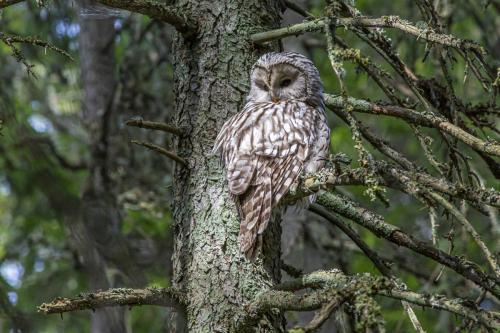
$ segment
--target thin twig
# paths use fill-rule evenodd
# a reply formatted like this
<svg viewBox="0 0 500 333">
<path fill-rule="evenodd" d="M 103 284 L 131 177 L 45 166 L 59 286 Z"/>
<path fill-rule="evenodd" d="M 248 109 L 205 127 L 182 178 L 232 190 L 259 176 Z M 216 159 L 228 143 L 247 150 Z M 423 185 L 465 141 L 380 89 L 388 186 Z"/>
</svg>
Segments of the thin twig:
<svg viewBox="0 0 500 333">
<path fill-rule="evenodd" d="M 179 136 L 183 135 L 182 134 L 182 130 L 180 128 L 161 122 L 149 121 L 137 119 L 133 119 L 126 121 L 126 125 L 136 127 L 149 129 L 158 130 L 173 134 Z"/>
<path fill-rule="evenodd" d="M 288 0 L 284 0 L 284 2 L 286 6 L 287 7 L 298 14 L 306 18 L 313 17 L 313 15 L 297 4 L 292 1 Z"/>
<path fill-rule="evenodd" d="M 138 141 L 136 140 L 131 140 L 132 143 L 142 146 L 166 156 L 171 159 L 185 166 L 189 165 L 188 164 L 186 160 L 180 157 L 174 153 L 167 150 L 157 145 L 151 143 Z"/>
<path fill-rule="evenodd" d="M 482 251 L 496 276 L 500 280 L 500 269 L 497 262 L 496 258 L 490 251 L 483 241 L 482 241 L 480 236 L 472 225 L 459 210 L 454 207 L 450 202 L 445 199 L 440 195 L 434 192 L 429 192 L 429 195 L 441 205 L 455 217 L 462 225 L 472 237 L 476 243 Z"/>
<path fill-rule="evenodd" d="M 45 41 L 39 39 L 35 37 L 27 37 L 7 35 L 7 34 L 0 32 L 0 38 L 3 42 L 9 46 L 13 43 L 17 43 L 30 44 L 42 47 L 56 52 L 66 57 L 72 61 L 74 61 L 73 57 L 69 53 L 64 50 L 57 47 Z"/>
</svg>

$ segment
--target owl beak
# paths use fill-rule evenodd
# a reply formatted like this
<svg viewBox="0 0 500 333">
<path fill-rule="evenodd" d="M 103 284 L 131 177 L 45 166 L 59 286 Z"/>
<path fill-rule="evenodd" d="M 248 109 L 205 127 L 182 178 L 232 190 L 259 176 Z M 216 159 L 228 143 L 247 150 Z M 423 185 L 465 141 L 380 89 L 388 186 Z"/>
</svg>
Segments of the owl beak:
<svg viewBox="0 0 500 333">
<path fill-rule="evenodd" d="M 272 93 L 271 94 L 271 99 L 273 103 L 278 103 L 280 101 L 279 97 Z"/>
</svg>

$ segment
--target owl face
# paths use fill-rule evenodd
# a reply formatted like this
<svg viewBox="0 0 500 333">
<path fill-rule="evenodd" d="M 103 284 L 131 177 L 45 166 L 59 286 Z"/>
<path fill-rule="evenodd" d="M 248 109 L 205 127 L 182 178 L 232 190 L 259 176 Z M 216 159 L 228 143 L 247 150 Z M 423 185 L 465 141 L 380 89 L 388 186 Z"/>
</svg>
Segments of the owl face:
<svg viewBox="0 0 500 333">
<path fill-rule="evenodd" d="M 271 101 L 275 103 L 292 99 L 302 99 L 307 96 L 306 79 L 303 73 L 297 68 L 292 65 L 284 63 L 280 63 L 270 67 L 271 68 L 256 67 L 252 73 L 251 82 L 251 90 L 254 94 L 254 100 L 258 102 Z"/>
<path fill-rule="evenodd" d="M 297 53 L 288 52 L 280 53 L 271 52 L 264 55 L 257 61 L 252 70 L 251 77 L 251 88 L 247 100 L 254 102 L 272 102 L 276 103 L 289 100 L 301 100 L 313 106 L 323 106 L 323 87 L 319 77 L 319 73 L 313 63 L 307 58 Z"/>
</svg>

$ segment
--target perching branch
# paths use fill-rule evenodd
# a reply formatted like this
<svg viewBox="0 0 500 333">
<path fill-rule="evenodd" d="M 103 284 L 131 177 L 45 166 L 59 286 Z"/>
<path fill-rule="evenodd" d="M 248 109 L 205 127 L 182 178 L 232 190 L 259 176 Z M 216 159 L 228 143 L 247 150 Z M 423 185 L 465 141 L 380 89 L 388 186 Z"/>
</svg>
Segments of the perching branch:
<svg viewBox="0 0 500 333">
<path fill-rule="evenodd" d="M 346 28 L 353 27 L 378 28 L 395 28 L 415 36 L 419 39 L 423 39 L 431 42 L 449 46 L 459 49 L 468 50 L 474 50 L 482 54 L 484 53 L 484 49 L 478 44 L 472 41 L 462 40 L 451 35 L 441 34 L 435 32 L 431 29 L 421 29 L 417 27 L 410 22 L 402 19 L 396 16 L 386 16 L 379 18 L 356 17 L 350 18 L 332 18 L 337 26 Z M 251 40 L 255 43 L 262 43 L 304 33 L 323 30 L 326 23 L 327 18 L 321 18 L 311 21 L 305 22 L 279 29 L 258 33 L 251 35 Z"/>
<path fill-rule="evenodd" d="M 132 119 L 127 121 L 126 120 L 126 125 L 136 127 L 149 129 L 158 130 L 180 136 L 182 135 L 182 130 L 174 126 L 161 122 L 148 121 L 139 119 Z"/>
<path fill-rule="evenodd" d="M 142 142 L 135 140 L 131 140 L 132 143 L 142 146 L 159 153 L 185 166 L 189 165 L 188 164 L 186 160 L 180 157 L 174 153 L 167 150 L 157 145 L 150 143 L 146 142 Z"/>
<path fill-rule="evenodd" d="M 472 203 L 483 203 L 495 207 L 500 207 L 500 192 L 493 190 L 488 190 L 477 188 L 467 188 L 459 185 L 451 183 L 445 179 L 434 177 L 422 171 L 408 171 L 384 161 L 374 161 L 372 167 L 376 173 L 378 183 L 383 186 L 402 191 L 413 196 L 418 190 L 417 185 L 460 198 Z M 337 186 L 362 185 L 367 185 L 367 172 L 365 168 L 357 168 L 351 169 L 347 168 L 337 170 L 326 168 L 314 174 L 307 174 L 302 177 L 300 185 L 289 194 L 286 200 L 292 201 L 319 191 L 331 189 Z"/>
<path fill-rule="evenodd" d="M 189 20 L 180 9 L 173 6 L 150 0 L 96 0 L 99 2 L 108 6 L 142 14 L 150 17 L 150 18 L 159 20 L 170 24 L 185 37 L 191 37 L 196 31 L 196 27 L 195 23 Z"/>
<path fill-rule="evenodd" d="M 45 314 L 61 313 L 66 312 L 84 310 L 92 310 L 105 307 L 116 306 L 128 306 L 153 305 L 169 307 L 173 307 L 181 309 L 183 303 L 181 295 L 177 292 L 168 288 L 153 288 L 139 289 L 118 288 L 105 291 L 101 291 L 90 293 L 82 294 L 75 298 L 58 298 L 49 303 L 44 303 L 38 307 L 38 311 Z"/>
<path fill-rule="evenodd" d="M 353 111 L 381 115 L 385 115 L 400 118 L 405 120 L 412 124 L 417 125 L 436 128 L 458 139 L 464 143 L 479 151 L 496 156 L 500 156 L 500 144 L 494 141 L 488 142 L 482 140 L 474 136 L 443 118 L 438 116 L 393 105 L 380 105 L 365 100 L 357 99 L 350 97 L 337 96 L 325 94 L 325 101 L 328 106 L 334 108 L 344 108 L 349 106 L 353 108 Z"/>
</svg>

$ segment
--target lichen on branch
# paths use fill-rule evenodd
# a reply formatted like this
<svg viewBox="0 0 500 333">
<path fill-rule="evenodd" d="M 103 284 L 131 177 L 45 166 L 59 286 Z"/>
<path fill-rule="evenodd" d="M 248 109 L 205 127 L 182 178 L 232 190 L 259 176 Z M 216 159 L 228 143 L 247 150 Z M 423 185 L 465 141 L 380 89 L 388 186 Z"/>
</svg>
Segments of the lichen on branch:
<svg viewBox="0 0 500 333">
<path fill-rule="evenodd" d="M 177 292 L 168 288 L 150 288 L 142 289 L 116 288 L 105 291 L 100 291 L 89 293 L 83 293 L 74 298 L 57 298 L 53 301 L 48 303 L 44 303 L 38 307 L 38 311 L 45 314 L 61 313 L 73 311 L 86 310 L 92 310 L 104 307 L 115 306 L 128 306 L 153 305 L 180 308 L 183 306 L 182 296 Z"/>
</svg>

